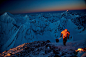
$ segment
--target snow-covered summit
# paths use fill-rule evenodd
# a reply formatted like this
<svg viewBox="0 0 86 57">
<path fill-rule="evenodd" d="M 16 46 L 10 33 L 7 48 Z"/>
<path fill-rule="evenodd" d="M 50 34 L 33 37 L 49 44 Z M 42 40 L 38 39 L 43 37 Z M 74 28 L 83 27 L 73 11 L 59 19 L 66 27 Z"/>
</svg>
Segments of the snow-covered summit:
<svg viewBox="0 0 86 57">
<path fill-rule="evenodd" d="M 60 14 L 71 14 L 67 11 L 64 12 Z"/>
<path fill-rule="evenodd" d="M 11 13 L 7 12 L 6 12 L 2 15 L 4 16 L 8 16 L 6 15 L 10 16 L 13 16 Z"/>
<path fill-rule="evenodd" d="M 26 15 L 24 16 L 27 18 L 30 16 Z"/>
<path fill-rule="evenodd" d="M 12 22 L 16 23 L 14 19 L 12 14 L 8 12 L 5 12 L 4 14 L 0 16 L 0 20 L 3 22 L 7 23 L 8 21 L 8 23 Z"/>
<path fill-rule="evenodd" d="M 67 19 L 71 19 L 72 15 L 67 11 L 66 11 L 62 13 L 61 12 L 61 16 L 66 18 Z"/>
</svg>

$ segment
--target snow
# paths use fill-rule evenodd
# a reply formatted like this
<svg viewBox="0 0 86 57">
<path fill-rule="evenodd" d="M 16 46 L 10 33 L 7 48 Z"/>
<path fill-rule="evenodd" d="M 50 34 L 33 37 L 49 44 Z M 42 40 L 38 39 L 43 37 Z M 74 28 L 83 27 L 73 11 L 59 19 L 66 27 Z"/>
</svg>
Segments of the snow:
<svg viewBox="0 0 86 57">
<path fill-rule="evenodd" d="M 15 37 L 21 27 L 20 25 L 20 27 L 16 32 L 15 34 L 10 37 L 10 39 L 6 42 L 7 43 L 2 46 L 3 47 L 2 50 L 3 52 L 6 48 L 7 50 L 11 48 L 12 48 L 16 40 L 16 38 Z"/>
<path fill-rule="evenodd" d="M 1 56 L 8 56 L 9 53 L 9 56 L 14 56 L 15 57 L 16 56 L 21 57 L 25 56 L 23 57 L 31 57 L 29 56 L 34 57 L 41 57 L 39 56 L 44 57 L 49 57 L 49 56 L 53 57 L 57 56 L 62 57 L 66 56 L 67 57 L 72 57 L 70 56 L 75 57 L 75 56 L 79 57 L 86 56 L 86 50 L 85 52 L 83 51 L 75 52 L 75 50 L 76 50 L 81 46 L 82 49 L 83 47 L 83 42 L 82 41 L 84 40 L 80 41 L 67 42 L 67 45 L 65 46 L 61 43 L 55 43 L 44 41 L 37 41 L 29 43 L 25 43 L 16 47 L 11 49 L 7 51 L 2 52 L 0 55 Z M 3 55 L 4 54 L 6 55 Z"/>
<path fill-rule="evenodd" d="M 2 15 L 0 17 L 0 30 L 1 28 L 0 33 L 0 51 L 9 50 L 7 49 L 13 48 L 24 43 L 28 43 L 36 41 L 40 41 L 42 40 L 44 41 L 49 40 L 53 43 L 56 41 L 54 40 L 60 38 L 61 31 L 65 29 L 69 29 L 68 30 L 70 33 L 70 40 L 69 38 L 67 42 L 69 42 L 85 39 L 86 37 L 85 38 L 86 33 L 85 25 L 86 25 L 84 21 L 86 20 L 83 18 L 81 18 L 85 16 L 83 15 L 84 16 L 77 15 L 73 15 L 66 11 L 67 12 L 60 13 L 56 13 L 50 14 L 52 13 L 44 14 L 35 14 L 29 15 L 27 14 L 23 16 L 24 15 L 14 15 L 8 12 L 6 12 Z M 62 43 L 63 39 L 61 39 L 63 38 L 59 39 L 59 43 Z M 80 18 L 82 19 L 79 19 Z M 78 24 L 80 25 L 77 25 Z M 81 25 L 82 24 L 84 25 Z"/>
</svg>

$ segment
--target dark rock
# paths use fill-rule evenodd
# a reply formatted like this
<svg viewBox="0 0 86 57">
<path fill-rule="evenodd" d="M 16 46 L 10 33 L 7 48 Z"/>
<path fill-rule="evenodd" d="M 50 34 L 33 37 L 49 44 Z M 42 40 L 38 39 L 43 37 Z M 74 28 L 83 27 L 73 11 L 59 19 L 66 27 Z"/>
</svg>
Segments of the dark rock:
<svg viewBox="0 0 86 57">
<path fill-rule="evenodd" d="M 51 52 L 51 50 L 45 50 L 45 54 L 47 54 Z"/>
<path fill-rule="evenodd" d="M 62 56 L 56 55 L 53 57 L 60 57 Z"/>
<path fill-rule="evenodd" d="M 66 54 L 62 52 L 62 55 L 61 56 L 67 55 Z"/>
<path fill-rule="evenodd" d="M 49 47 L 51 50 L 52 46 L 49 44 L 48 44 L 44 47 L 47 48 Z"/>
<path fill-rule="evenodd" d="M 59 51 L 57 50 L 53 50 L 54 55 L 55 54 L 59 54 Z"/>
<path fill-rule="evenodd" d="M 29 48 L 30 47 L 26 47 L 25 50 L 28 50 Z"/>
<path fill-rule="evenodd" d="M 50 41 L 48 40 L 45 42 L 50 43 Z"/>
</svg>

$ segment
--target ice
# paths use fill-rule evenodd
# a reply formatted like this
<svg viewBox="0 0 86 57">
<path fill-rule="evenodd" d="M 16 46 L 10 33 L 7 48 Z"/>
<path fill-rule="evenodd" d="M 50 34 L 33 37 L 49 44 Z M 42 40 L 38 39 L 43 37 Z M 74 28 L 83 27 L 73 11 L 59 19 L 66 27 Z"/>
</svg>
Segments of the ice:
<svg viewBox="0 0 86 57">
<path fill-rule="evenodd" d="M 17 32 L 13 34 L 6 43 L 6 45 L 5 43 L 2 47 L 4 48 L 1 48 L 3 52 L 5 49 L 7 50 L 13 47 L 14 43 L 15 43 L 16 39 L 15 37 L 21 27 L 20 25 L 20 28 L 16 31 Z"/>
</svg>

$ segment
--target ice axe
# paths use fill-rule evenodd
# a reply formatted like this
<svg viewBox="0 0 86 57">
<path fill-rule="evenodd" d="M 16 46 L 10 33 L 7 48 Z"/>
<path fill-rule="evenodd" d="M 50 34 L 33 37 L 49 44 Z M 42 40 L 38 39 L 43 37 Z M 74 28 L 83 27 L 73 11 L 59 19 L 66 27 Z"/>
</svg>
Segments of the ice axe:
<svg viewBox="0 0 86 57">
<path fill-rule="evenodd" d="M 58 38 L 61 39 L 63 37 Z"/>
</svg>

